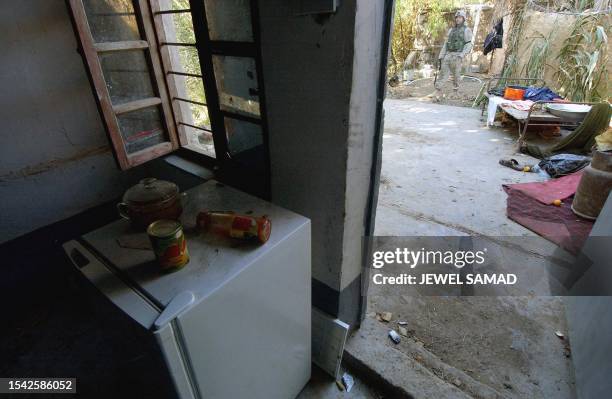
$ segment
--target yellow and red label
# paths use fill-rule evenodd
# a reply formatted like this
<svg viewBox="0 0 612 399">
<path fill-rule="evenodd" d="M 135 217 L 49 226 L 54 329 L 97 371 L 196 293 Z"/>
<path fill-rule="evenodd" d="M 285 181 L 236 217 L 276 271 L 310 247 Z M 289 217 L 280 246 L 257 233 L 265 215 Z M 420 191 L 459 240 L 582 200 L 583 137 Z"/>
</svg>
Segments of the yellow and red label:
<svg viewBox="0 0 612 399">
<path fill-rule="evenodd" d="M 149 235 L 156 258 L 162 270 L 167 271 L 177 270 L 189 262 L 189 257 L 185 238 L 182 227 L 177 222 L 178 228 L 170 235 L 158 236 L 149 232 Z"/>
</svg>

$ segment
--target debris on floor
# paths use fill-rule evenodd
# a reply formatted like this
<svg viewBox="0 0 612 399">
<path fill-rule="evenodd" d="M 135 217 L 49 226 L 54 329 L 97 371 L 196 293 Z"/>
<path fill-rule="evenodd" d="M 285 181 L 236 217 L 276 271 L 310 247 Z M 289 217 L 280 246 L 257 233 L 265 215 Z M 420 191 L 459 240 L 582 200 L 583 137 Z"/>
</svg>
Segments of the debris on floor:
<svg viewBox="0 0 612 399">
<path fill-rule="evenodd" d="M 400 335 L 403 336 L 407 337 L 408 336 L 408 332 L 406 328 L 401 326 L 399 326 L 398 329 Z"/>
<path fill-rule="evenodd" d="M 315 365 L 312 369 L 311 379 L 309 382 L 295 399 L 337 399 L 344 398 L 367 399 L 382 399 L 383 395 L 380 391 L 372 386 L 368 385 L 368 379 L 360 379 L 358 375 L 352 374 L 351 369 L 341 371 L 337 379 L 331 379 L 327 373 Z M 350 393 L 345 393 L 346 389 L 341 377 L 346 371 L 352 379 L 353 383 Z"/>
<path fill-rule="evenodd" d="M 350 392 L 354 384 L 354 380 L 352 376 L 349 374 L 345 372 L 342 377 L 342 383 L 347 393 Z"/>
<path fill-rule="evenodd" d="M 390 312 L 381 312 L 376 314 L 376 317 L 378 321 L 386 322 L 390 322 L 392 319 L 392 313 Z"/>
<path fill-rule="evenodd" d="M 394 330 L 390 330 L 388 334 L 388 335 L 392 341 L 396 344 L 398 344 L 401 342 L 401 338 L 399 334 Z"/>
<path fill-rule="evenodd" d="M 571 399 L 572 382 L 571 359 L 565 356 L 564 347 L 568 337 L 561 341 L 555 334 L 555 330 L 566 334 L 567 328 L 564 322 L 562 299 L 481 297 L 468 299 L 446 298 L 411 298 L 405 303 L 399 301 L 392 307 L 393 297 L 372 297 L 371 309 L 378 307 L 402 315 L 409 307 L 411 314 L 409 335 L 414 338 L 402 338 L 401 343 L 396 345 L 387 341 L 388 327 L 371 319 L 349 341 L 348 352 L 380 371 L 392 373 L 399 368 L 398 378 L 417 394 L 418 390 L 414 385 L 419 375 L 418 369 L 423 366 L 448 384 L 465 392 L 475 389 L 492 389 L 508 398 L 556 398 Z M 430 394 L 413 397 L 446 397 Z M 497 397 L 491 394 L 471 397 Z M 513 389 L 506 388 L 503 383 L 511 384 Z M 461 381 L 462 385 L 457 387 L 455 379 Z M 397 357 L 396 353 L 404 354 L 406 358 Z M 377 360 L 365 362 L 368 358 Z M 447 329 L 440 328 L 443 324 Z"/>
<path fill-rule="evenodd" d="M 571 350 L 569 346 L 570 345 L 566 345 L 564 348 L 564 355 L 566 358 L 570 358 L 571 356 Z"/>
<path fill-rule="evenodd" d="M 564 333 L 560 331 L 555 331 L 555 335 L 562 341 L 563 341 L 563 353 L 566 358 L 570 358 L 571 356 L 571 351 L 570 344 L 569 340 L 567 340 Z"/>
</svg>

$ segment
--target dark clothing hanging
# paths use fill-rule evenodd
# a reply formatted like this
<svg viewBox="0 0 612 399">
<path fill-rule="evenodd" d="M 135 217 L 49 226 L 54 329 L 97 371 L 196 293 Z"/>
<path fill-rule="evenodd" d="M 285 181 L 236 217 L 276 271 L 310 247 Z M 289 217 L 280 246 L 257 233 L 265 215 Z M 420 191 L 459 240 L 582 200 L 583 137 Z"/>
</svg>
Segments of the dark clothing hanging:
<svg viewBox="0 0 612 399">
<path fill-rule="evenodd" d="M 496 48 L 502 48 L 503 30 L 503 18 L 500 19 L 493 29 L 486 37 L 484 43 L 484 48 L 483 52 L 485 56 Z"/>
</svg>

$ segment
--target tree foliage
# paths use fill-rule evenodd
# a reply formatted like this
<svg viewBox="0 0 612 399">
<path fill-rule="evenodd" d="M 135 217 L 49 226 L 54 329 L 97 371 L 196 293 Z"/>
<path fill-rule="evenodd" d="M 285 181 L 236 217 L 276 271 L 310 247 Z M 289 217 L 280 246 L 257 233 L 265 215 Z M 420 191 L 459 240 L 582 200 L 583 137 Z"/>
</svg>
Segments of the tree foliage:
<svg viewBox="0 0 612 399">
<path fill-rule="evenodd" d="M 547 67 L 549 66 L 548 61 L 551 51 L 551 47 L 550 45 L 551 39 L 557 30 L 553 28 L 550 32 L 548 36 L 545 36 L 540 33 L 537 33 L 537 37 L 533 40 L 529 57 L 523 68 L 523 75 L 528 77 L 535 78 L 544 79 Z"/>
<path fill-rule="evenodd" d="M 577 18 L 568 37 L 564 42 L 562 47 L 556 58 L 559 63 L 559 68 L 555 76 L 560 89 L 566 97 L 574 101 L 597 101 L 606 99 L 608 95 L 608 72 L 607 68 L 608 60 L 607 47 L 609 27 L 606 22 L 604 15 L 585 15 Z M 598 88 L 603 81 L 605 93 L 599 93 Z"/>
<path fill-rule="evenodd" d="M 453 11 L 462 5 L 473 3 L 480 3 L 480 0 L 395 0 L 394 26 L 391 43 L 391 56 L 389 68 L 389 76 L 398 73 L 411 51 L 417 47 L 422 47 L 431 44 L 444 35 L 449 23 L 448 13 Z"/>
<path fill-rule="evenodd" d="M 177 42 L 184 43 L 195 43 L 195 37 L 190 14 L 181 13 L 173 15 L 174 24 Z M 182 72 L 194 74 L 201 74 L 199 59 L 197 51 L 194 47 L 177 47 L 179 58 L 182 68 Z M 186 87 L 188 98 L 194 101 L 206 103 L 205 94 L 202 79 L 194 77 L 182 77 L 178 80 L 183 80 Z M 199 126 L 210 126 L 209 116 L 206 107 L 195 105 L 190 105 L 195 124 Z M 189 0 L 172 0 L 172 9 L 190 9 Z"/>
</svg>

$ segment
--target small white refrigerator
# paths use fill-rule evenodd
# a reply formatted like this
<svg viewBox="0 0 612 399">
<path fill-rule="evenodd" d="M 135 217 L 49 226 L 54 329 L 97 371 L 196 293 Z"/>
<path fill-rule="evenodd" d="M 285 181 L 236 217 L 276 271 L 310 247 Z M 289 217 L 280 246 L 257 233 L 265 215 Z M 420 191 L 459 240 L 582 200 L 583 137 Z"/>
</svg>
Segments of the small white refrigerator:
<svg viewBox="0 0 612 399">
<path fill-rule="evenodd" d="M 109 300 L 155 338 L 155 350 L 159 350 L 165 362 L 177 396 L 182 399 L 218 398 L 229 399 L 288 399 L 296 397 L 310 378 L 311 360 L 311 234 L 310 221 L 304 217 L 214 181 L 209 181 L 186 192 L 182 220 L 185 227 L 190 261 L 183 269 L 169 274 L 160 273 L 155 261 L 153 251 L 146 248 L 146 234 L 133 231 L 128 221 L 120 220 L 64 244 L 65 251 L 77 269 Z M 273 224 L 269 241 L 262 245 L 241 242 L 211 234 L 196 233 L 193 229 L 197 213 L 202 210 L 228 210 L 256 215 L 267 215 Z"/>
</svg>

